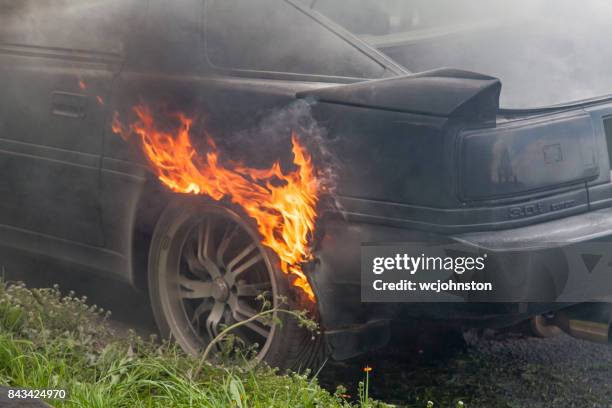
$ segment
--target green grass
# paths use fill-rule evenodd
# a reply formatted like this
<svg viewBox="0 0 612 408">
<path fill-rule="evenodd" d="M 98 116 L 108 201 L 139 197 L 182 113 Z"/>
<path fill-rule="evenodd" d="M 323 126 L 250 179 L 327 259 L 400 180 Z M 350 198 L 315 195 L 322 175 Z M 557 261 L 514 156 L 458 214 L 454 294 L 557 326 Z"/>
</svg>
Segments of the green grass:
<svg viewBox="0 0 612 408">
<path fill-rule="evenodd" d="M 87 298 L 77 298 L 72 294 L 63 297 L 57 287 L 49 289 L 28 289 L 22 284 L 10 285 L 0 281 L 0 384 L 27 389 L 66 389 L 67 400 L 46 401 L 56 407 L 118 408 L 123 407 L 266 407 L 376 407 L 385 405 L 371 400 L 353 404 L 343 399 L 338 393 L 333 394 L 321 388 L 313 377 L 291 373 L 282 376 L 275 370 L 262 365 L 239 364 L 205 365 L 196 376 L 194 372 L 198 362 L 196 358 L 185 355 L 172 344 L 161 344 L 153 339 L 144 340 L 134 336 L 124 339 L 116 338 L 107 323 L 108 314 L 95 306 L 87 306 Z"/>
</svg>

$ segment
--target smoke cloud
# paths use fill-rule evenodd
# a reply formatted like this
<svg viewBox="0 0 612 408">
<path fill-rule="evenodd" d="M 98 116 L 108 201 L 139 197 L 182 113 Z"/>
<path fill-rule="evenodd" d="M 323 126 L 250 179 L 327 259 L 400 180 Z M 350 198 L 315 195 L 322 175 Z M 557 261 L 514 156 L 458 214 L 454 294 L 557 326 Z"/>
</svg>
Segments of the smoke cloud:
<svg viewBox="0 0 612 408">
<path fill-rule="evenodd" d="M 357 0 L 349 2 L 341 0 L 302 0 L 306 5 L 311 6 L 372 43 L 384 44 L 384 51 L 413 72 L 448 66 L 475 71 L 499 77 L 503 82 L 502 107 L 528 107 L 550 105 L 610 94 L 612 90 L 612 51 L 607 45 L 608 38 L 612 38 L 612 3 L 604 0 L 590 0 L 579 2 L 571 0 L 521 0 L 513 1 L 461 0 Z"/>
<path fill-rule="evenodd" d="M 25 44 L 34 46 L 67 48 L 85 50 L 95 50 L 113 53 L 122 53 L 121 37 L 126 29 L 125 23 L 133 5 L 133 0 L 96 0 L 80 1 L 58 0 L 0 0 L 0 42 L 11 44 Z"/>
<path fill-rule="evenodd" d="M 328 198 L 334 196 L 337 180 L 339 161 L 328 146 L 327 131 L 313 116 L 311 103 L 304 100 L 298 100 L 286 106 L 271 110 L 263 115 L 254 125 L 221 139 L 215 139 L 221 149 L 227 151 L 227 156 L 252 166 L 267 167 L 280 158 L 282 167 L 287 168 L 292 159 L 291 148 L 291 136 L 294 131 L 311 156 L 317 175 Z M 199 135 L 194 135 L 196 140 Z"/>
</svg>

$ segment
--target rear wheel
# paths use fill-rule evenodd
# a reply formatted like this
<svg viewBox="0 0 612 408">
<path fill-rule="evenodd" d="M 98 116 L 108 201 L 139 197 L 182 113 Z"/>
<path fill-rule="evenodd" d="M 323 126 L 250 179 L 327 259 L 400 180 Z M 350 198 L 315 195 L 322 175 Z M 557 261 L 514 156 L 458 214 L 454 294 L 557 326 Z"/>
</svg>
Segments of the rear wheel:
<svg viewBox="0 0 612 408">
<path fill-rule="evenodd" d="M 260 295 L 266 294 L 274 306 L 278 306 L 280 297 L 287 299 L 288 304 L 281 305 L 283 309 L 302 309 L 299 298 L 287 282 L 287 277 L 279 270 L 274 254 L 260 243 L 259 235 L 248 220 L 237 212 L 221 205 L 185 198 L 171 203 L 161 216 L 154 233 L 149 256 L 149 286 L 154 315 L 162 335 L 173 339 L 188 353 L 197 354 L 225 327 L 251 318 L 261 310 Z M 294 317 L 281 312 L 276 313 L 281 325 L 270 325 L 264 320 L 257 320 L 244 324 L 232 333 L 257 354 L 256 358 L 273 366 L 298 370 L 316 366 L 323 356 L 323 344 L 320 337 L 299 327 Z"/>
</svg>

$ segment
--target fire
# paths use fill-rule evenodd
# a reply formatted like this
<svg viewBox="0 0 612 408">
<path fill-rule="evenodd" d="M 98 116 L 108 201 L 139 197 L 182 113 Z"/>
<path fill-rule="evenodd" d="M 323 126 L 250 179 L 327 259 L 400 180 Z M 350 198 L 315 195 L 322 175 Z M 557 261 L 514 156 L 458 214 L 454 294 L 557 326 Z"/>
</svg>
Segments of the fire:
<svg viewBox="0 0 612 408">
<path fill-rule="evenodd" d="M 219 152 L 212 138 L 207 136 L 209 151 L 201 157 L 191 143 L 190 134 L 193 120 L 182 113 L 174 115 L 181 125 L 175 131 L 163 131 L 158 128 L 149 107 L 141 105 L 132 108 L 138 120 L 126 127 L 120 122 L 116 112 L 113 122 L 113 131 L 126 140 L 133 134 L 138 136 L 143 150 L 159 180 L 173 192 L 206 195 L 216 200 L 220 200 L 225 197 L 243 208 L 246 213 L 256 221 L 263 245 L 269 247 L 278 255 L 282 271 L 291 277 L 294 286 L 302 289 L 310 300 L 314 302 L 315 296 L 300 265 L 312 258 L 310 243 L 317 215 L 316 210 L 319 194 L 319 181 L 316 177 L 311 157 L 299 140 L 296 133 L 292 132 L 292 144 L 293 160 L 296 170 L 284 174 L 278 161 L 268 169 L 251 168 L 232 161 L 221 162 Z"/>
</svg>

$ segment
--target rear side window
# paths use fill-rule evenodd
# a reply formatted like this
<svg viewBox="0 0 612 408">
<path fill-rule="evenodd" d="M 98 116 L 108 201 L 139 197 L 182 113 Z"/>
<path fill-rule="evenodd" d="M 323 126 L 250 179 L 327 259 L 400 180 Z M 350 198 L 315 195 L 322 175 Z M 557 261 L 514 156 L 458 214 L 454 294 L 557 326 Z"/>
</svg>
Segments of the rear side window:
<svg viewBox="0 0 612 408">
<path fill-rule="evenodd" d="M 123 36 L 135 0 L 0 0 L 0 43 L 42 47 L 102 52 L 119 54 L 123 52 Z"/>
<path fill-rule="evenodd" d="M 239 70 L 259 71 L 343 77 L 368 78 L 379 78 L 385 75 L 385 69 L 382 65 L 321 24 L 310 16 L 284 0 L 208 0 L 205 14 L 207 55 L 211 64 L 219 68 Z"/>
</svg>

